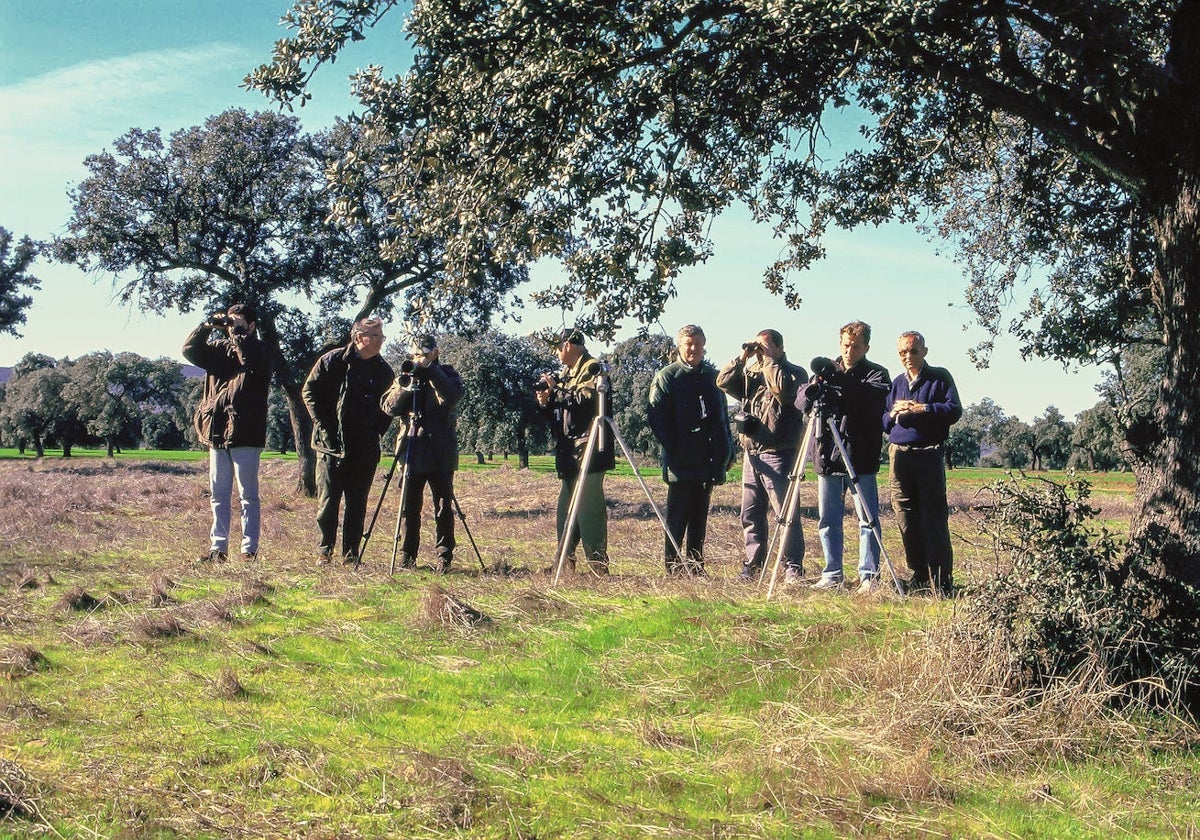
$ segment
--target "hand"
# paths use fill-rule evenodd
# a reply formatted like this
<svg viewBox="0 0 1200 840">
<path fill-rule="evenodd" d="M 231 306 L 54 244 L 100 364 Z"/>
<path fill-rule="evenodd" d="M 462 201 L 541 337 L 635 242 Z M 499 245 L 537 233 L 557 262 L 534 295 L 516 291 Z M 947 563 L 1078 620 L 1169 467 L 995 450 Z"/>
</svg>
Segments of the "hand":
<svg viewBox="0 0 1200 840">
<path fill-rule="evenodd" d="M 742 344 L 742 350 L 740 358 L 743 363 L 748 361 L 753 355 L 756 359 L 761 360 L 763 349 L 760 343 L 756 340 Z"/>
</svg>

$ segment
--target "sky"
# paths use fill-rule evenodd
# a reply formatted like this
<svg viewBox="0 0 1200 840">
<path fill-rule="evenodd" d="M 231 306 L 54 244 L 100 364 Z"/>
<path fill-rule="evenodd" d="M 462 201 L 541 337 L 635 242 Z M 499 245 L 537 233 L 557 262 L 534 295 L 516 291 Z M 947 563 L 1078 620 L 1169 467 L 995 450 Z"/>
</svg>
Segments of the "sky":
<svg viewBox="0 0 1200 840">
<path fill-rule="evenodd" d="M 270 58 L 272 44 L 289 33 L 278 22 L 291 4 L 279 0 L 0 0 L 0 224 L 14 234 L 43 240 L 63 233 L 70 213 L 68 190 L 85 176 L 84 157 L 103 150 L 132 128 L 160 128 L 165 136 L 234 106 L 261 111 L 276 107 L 263 96 L 239 88 L 246 73 Z M 872 325 L 871 359 L 899 374 L 895 337 L 905 330 L 920 330 L 929 344 L 928 362 L 951 370 L 965 406 L 990 397 L 1009 414 L 1030 422 L 1053 404 L 1069 419 L 1098 402 L 1096 368 L 1064 370 L 1059 362 L 1023 362 L 1012 338 L 1000 338 L 987 370 L 975 369 L 966 352 L 984 338 L 965 303 L 965 280 L 944 243 L 930 242 L 912 229 L 895 225 L 827 236 L 827 259 L 795 279 L 803 303 L 793 311 L 761 286 L 762 271 L 782 253 L 768 226 L 755 224 L 743 213 L 731 213 L 714 224 L 715 256 L 680 277 L 677 296 L 652 330 L 672 335 L 684 323 L 699 323 L 707 333 L 709 358 L 720 366 L 761 329 L 774 328 L 784 334 L 787 357 L 807 367 L 814 356 L 837 356 L 839 326 L 856 319 Z M 112 276 L 89 276 L 77 268 L 39 260 L 31 270 L 41 281 L 20 338 L 0 334 L 0 366 L 11 366 L 28 352 L 73 358 L 100 349 L 180 360 L 183 339 L 200 316 L 144 313 L 116 301 Z M 368 38 L 319 72 L 310 88 L 314 99 L 297 112 L 308 132 L 318 130 L 356 109 L 346 77 L 368 63 L 381 63 L 389 75 L 406 71 L 401 10 L 392 12 Z M 503 329 L 518 334 L 571 322 L 572 314 L 528 308 L 519 322 Z M 558 275 L 554 265 L 536 265 L 533 286 L 544 285 Z M 637 332 L 630 325 L 617 334 L 618 342 Z"/>
</svg>

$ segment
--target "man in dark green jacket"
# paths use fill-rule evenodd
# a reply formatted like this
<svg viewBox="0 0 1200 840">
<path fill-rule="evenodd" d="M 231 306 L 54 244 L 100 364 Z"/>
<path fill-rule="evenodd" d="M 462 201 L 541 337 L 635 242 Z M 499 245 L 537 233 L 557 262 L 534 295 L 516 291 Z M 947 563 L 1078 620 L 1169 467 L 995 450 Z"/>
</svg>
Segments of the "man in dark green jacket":
<svg viewBox="0 0 1200 840">
<path fill-rule="evenodd" d="M 222 562 L 227 559 L 233 485 L 236 479 L 241 506 L 242 558 L 250 561 L 258 555 L 261 525 L 258 475 L 261 452 L 265 446 L 271 359 L 256 330 L 256 314 L 248 304 L 234 304 L 223 313 L 215 313 L 188 335 L 182 350 L 183 358 L 206 371 L 203 395 L 193 418 L 198 439 L 209 447 L 210 501 L 213 517 L 209 552 L 199 559 L 209 562 Z"/>
<path fill-rule="evenodd" d="M 649 424 L 662 449 L 663 480 L 668 483 L 666 520 L 670 536 L 663 539 L 666 573 L 704 575 L 703 549 L 713 485 L 723 484 L 732 447 L 725 394 L 716 386 L 716 368 L 704 360 L 706 337 L 700 326 L 690 324 L 681 328 L 676 337 L 678 360 L 657 371 L 649 391 Z M 686 562 L 678 556 L 675 544 L 685 551 Z"/>
<path fill-rule="evenodd" d="M 336 540 L 339 507 L 344 496 L 345 506 L 342 521 L 342 555 L 344 564 L 358 564 L 359 546 L 364 528 L 368 494 L 380 456 L 380 438 L 393 419 L 380 408 L 380 400 L 394 381 L 393 371 L 380 355 L 384 340 L 382 322 L 374 317 L 355 322 L 349 346 L 328 351 L 317 360 L 302 389 L 302 397 L 313 422 L 312 444 L 319 456 L 317 465 L 318 505 L 317 523 L 320 531 L 319 564 L 330 563 Z"/>
</svg>

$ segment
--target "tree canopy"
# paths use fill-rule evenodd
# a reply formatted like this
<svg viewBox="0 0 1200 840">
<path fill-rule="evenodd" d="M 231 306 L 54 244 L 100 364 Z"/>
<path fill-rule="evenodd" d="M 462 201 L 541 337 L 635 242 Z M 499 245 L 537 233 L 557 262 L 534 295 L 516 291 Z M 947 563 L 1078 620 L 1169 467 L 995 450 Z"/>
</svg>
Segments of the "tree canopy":
<svg viewBox="0 0 1200 840">
<path fill-rule="evenodd" d="M 32 297 L 21 292 L 40 288 L 38 279 L 27 271 L 38 255 L 39 245 L 26 236 L 14 243 L 14 235 L 0 225 L 0 333 L 6 332 L 19 336 L 19 327 L 26 321 L 25 310 L 32 304 Z"/>
</svg>

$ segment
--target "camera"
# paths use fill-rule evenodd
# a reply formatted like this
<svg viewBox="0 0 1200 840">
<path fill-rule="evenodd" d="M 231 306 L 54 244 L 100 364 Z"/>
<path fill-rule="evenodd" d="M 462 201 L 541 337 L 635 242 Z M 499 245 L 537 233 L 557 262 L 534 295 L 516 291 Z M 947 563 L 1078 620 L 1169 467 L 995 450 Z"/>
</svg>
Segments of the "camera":
<svg viewBox="0 0 1200 840">
<path fill-rule="evenodd" d="M 743 408 L 731 416 L 737 432 L 746 436 L 753 436 L 761 427 L 762 423 L 760 419 Z"/>
<path fill-rule="evenodd" d="M 401 361 L 399 368 L 399 372 L 401 376 L 412 376 L 416 370 L 416 363 L 411 359 L 405 359 Z"/>
</svg>

